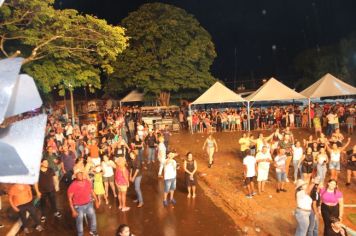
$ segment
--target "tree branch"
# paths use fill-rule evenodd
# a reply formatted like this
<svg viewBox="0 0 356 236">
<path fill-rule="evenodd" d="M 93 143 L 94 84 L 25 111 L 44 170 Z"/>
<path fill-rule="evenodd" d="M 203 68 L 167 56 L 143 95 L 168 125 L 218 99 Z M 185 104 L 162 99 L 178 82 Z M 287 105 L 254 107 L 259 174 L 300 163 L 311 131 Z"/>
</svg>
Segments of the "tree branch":
<svg viewBox="0 0 356 236">
<path fill-rule="evenodd" d="M 36 56 L 39 49 L 40 49 L 51 42 L 59 38 L 64 37 L 62 36 L 61 36 L 58 35 L 54 36 L 38 45 L 33 49 L 31 55 L 29 57 L 25 58 L 25 59 L 22 64 L 25 64 L 36 59 Z"/>
<path fill-rule="evenodd" d="M 11 21 L 1 23 L 0 26 L 3 26 L 15 24 L 22 22 L 25 18 L 25 17 L 31 13 L 32 13 L 32 12 L 28 10 L 29 11 L 27 11 L 18 19 Z"/>
<path fill-rule="evenodd" d="M 8 53 L 5 51 L 4 47 L 5 35 L 1 35 L 0 38 L 1 36 L 0 45 L 0 49 L 3 54 L 7 57 L 9 57 Z"/>
</svg>

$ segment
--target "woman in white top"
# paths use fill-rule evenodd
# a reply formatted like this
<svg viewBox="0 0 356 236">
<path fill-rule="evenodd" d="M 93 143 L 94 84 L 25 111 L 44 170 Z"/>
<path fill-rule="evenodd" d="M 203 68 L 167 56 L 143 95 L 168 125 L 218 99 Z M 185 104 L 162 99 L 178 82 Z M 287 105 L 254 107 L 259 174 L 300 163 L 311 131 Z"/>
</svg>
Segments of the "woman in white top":
<svg viewBox="0 0 356 236">
<path fill-rule="evenodd" d="M 307 233 L 309 225 L 309 218 L 311 213 L 313 200 L 310 196 L 311 187 L 305 182 L 301 179 L 300 178 L 297 182 L 296 189 L 296 197 L 297 207 L 295 211 L 295 215 L 297 223 L 297 227 L 296 229 L 295 236 L 303 236 L 307 235 Z"/>
<path fill-rule="evenodd" d="M 103 160 L 101 164 L 103 171 L 103 179 L 105 191 L 105 199 L 108 199 L 109 188 L 109 184 L 116 200 L 116 196 L 117 198 L 114 182 L 114 168 L 116 168 L 116 164 L 111 160 L 110 161 L 107 155 L 103 155 Z M 108 204 L 108 201 L 106 201 L 106 204 Z"/>
<path fill-rule="evenodd" d="M 205 141 L 202 148 L 204 151 L 206 146 L 206 149 L 209 159 L 208 167 L 211 168 L 212 164 L 214 163 L 213 156 L 215 151 L 218 152 L 218 147 L 215 138 L 212 136 L 211 132 L 208 137 Z"/>
<path fill-rule="evenodd" d="M 161 135 L 158 139 L 159 144 L 158 145 L 158 152 L 157 157 L 160 163 L 162 164 L 163 162 L 166 158 L 166 147 L 164 143 L 164 137 L 162 136 Z"/>
<path fill-rule="evenodd" d="M 319 155 L 318 153 L 317 160 L 317 176 L 321 177 L 320 178 L 320 185 L 321 187 L 324 186 L 324 182 L 327 170 L 327 165 L 329 161 L 327 154 L 325 150 L 325 148 L 320 148 Z"/>
<path fill-rule="evenodd" d="M 295 184 L 298 178 L 298 170 L 300 174 L 300 176 L 302 176 L 302 168 L 299 164 L 299 168 L 298 165 L 301 158 L 302 160 L 303 154 L 303 148 L 301 146 L 301 142 L 299 141 L 297 141 L 295 145 L 292 146 L 293 154 L 293 158 L 294 176 L 294 182 Z"/>
<path fill-rule="evenodd" d="M 242 123 L 241 115 L 236 113 L 236 125 L 237 131 L 241 131 L 242 129 L 241 123 Z"/>
<path fill-rule="evenodd" d="M 328 144 L 326 146 L 328 151 L 330 155 L 330 160 L 329 164 L 330 174 L 331 174 L 330 178 L 333 179 L 337 180 L 338 178 L 338 174 L 340 171 L 341 163 L 340 165 L 341 154 L 347 147 L 350 143 L 351 139 L 349 136 L 347 143 L 342 147 L 338 147 L 336 143 L 333 144 L 331 149 Z"/>
</svg>

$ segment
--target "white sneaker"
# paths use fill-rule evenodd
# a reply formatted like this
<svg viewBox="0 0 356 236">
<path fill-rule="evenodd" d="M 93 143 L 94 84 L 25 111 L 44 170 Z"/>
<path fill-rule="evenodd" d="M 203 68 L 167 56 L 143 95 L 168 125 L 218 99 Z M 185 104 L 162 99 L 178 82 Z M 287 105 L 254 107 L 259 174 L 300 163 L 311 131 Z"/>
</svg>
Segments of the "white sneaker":
<svg viewBox="0 0 356 236">
<path fill-rule="evenodd" d="M 288 184 L 290 182 L 288 178 L 287 177 L 286 181 Z"/>
<path fill-rule="evenodd" d="M 43 231 L 45 229 L 40 225 L 38 225 L 35 229 L 39 232 Z"/>
<path fill-rule="evenodd" d="M 126 208 L 122 208 L 122 212 L 125 212 L 130 210 L 130 207 L 124 207 Z"/>
</svg>

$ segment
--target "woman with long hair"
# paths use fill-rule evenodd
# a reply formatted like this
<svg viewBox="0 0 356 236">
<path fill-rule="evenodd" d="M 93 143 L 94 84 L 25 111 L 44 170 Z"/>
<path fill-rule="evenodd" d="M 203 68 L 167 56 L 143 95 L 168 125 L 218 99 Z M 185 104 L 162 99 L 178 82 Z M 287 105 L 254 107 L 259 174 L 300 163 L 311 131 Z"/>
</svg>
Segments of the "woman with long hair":
<svg viewBox="0 0 356 236">
<path fill-rule="evenodd" d="M 187 197 L 190 198 L 190 197 L 195 198 L 196 196 L 196 184 L 197 182 L 195 172 L 196 174 L 197 168 L 197 164 L 196 160 L 193 159 L 193 156 L 191 152 L 189 152 L 187 153 L 187 157 L 184 161 L 184 167 L 186 184 L 188 192 L 188 193 Z"/>
<path fill-rule="evenodd" d="M 320 148 L 320 152 L 317 157 L 317 176 L 321 177 L 320 178 L 320 185 L 323 186 L 324 186 L 324 183 L 326 175 L 327 169 L 327 165 L 329 161 L 329 160 L 328 156 L 325 150 L 325 148 Z"/>
<path fill-rule="evenodd" d="M 126 198 L 127 190 L 129 186 L 129 172 L 127 168 L 126 167 L 126 162 L 125 158 L 121 157 L 119 157 L 116 161 L 117 169 L 116 167 L 115 178 L 115 183 L 117 187 L 118 191 L 118 193 L 119 209 L 124 212 L 130 210 L 130 208 L 126 206 Z"/>
<path fill-rule="evenodd" d="M 106 155 L 103 156 L 103 161 L 101 162 L 101 166 L 103 170 L 103 179 L 105 191 L 105 195 L 106 203 L 107 205 L 109 203 L 107 199 L 108 199 L 109 191 L 109 185 L 115 198 L 117 197 L 114 182 L 114 168 L 116 168 L 116 167 L 115 163 L 111 160 L 110 161 L 109 157 Z"/>
<path fill-rule="evenodd" d="M 130 232 L 130 228 L 129 226 L 125 224 L 121 224 L 118 228 L 116 232 L 116 235 L 114 236 L 135 236 Z"/>
<path fill-rule="evenodd" d="M 324 236 L 328 236 L 331 229 L 331 223 L 332 223 L 330 219 L 333 217 L 338 218 L 342 220 L 344 208 L 343 198 L 343 194 L 338 190 L 337 185 L 337 181 L 334 179 L 330 179 L 326 187 L 320 189 L 321 210 L 321 214 L 324 222 Z"/>
<path fill-rule="evenodd" d="M 303 178 L 305 182 L 309 182 L 311 178 L 311 175 L 313 171 L 313 161 L 312 148 L 308 147 L 305 154 L 303 156 L 299 161 L 298 168 L 301 164 L 302 166 L 302 168 Z"/>
<path fill-rule="evenodd" d="M 214 162 L 213 158 L 215 150 L 217 153 L 218 151 L 218 147 L 215 139 L 212 135 L 211 132 L 208 137 L 205 141 L 202 149 L 205 150 L 205 146 L 209 158 L 208 167 L 211 168 L 211 167 Z"/>
<path fill-rule="evenodd" d="M 295 184 L 298 178 L 298 171 L 301 177 L 302 174 L 302 169 L 300 165 L 299 164 L 300 159 L 304 158 L 303 157 L 303 148 L 301 147 L 301 143 L 302 142 L 298 141 L 292 146 L 293 154 L 293 158 L 294 176 L 294 182 Z"/>
<path fill-rule="evenodd" d="M 329 145 L 326 146 L 328 151 L 330 155 L 329 170 L 330 168 L 331 179 L 335 179 L 336 180 L 338 179 L 338 175 L 340 171 L 341 165 L 341 154 L 347 147 L 350 144 L 351 138 L 348 138 L 348 140 L 346 144 L 342 147 L 338 147 L 337 143 L 334 143 L 330 149 Z"/>
</svg>

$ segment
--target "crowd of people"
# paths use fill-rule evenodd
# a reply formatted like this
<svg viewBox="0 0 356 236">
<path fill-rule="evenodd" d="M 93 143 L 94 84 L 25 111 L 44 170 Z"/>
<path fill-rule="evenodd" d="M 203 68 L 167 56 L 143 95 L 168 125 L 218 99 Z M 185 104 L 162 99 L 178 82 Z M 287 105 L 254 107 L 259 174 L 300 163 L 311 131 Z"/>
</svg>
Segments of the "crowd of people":
<svg viewBox="0 0 356 236">
<path fill-rule="evenodd" d="M 269 179 L 270 169 L 274 168 L 276 176 L 276 193 L 282 193 L 287 192 L 285 186 L 287 182 L 293 181 L 296 186 L 296 195 L 297 207 L 295 211 L 295 215 L 297 222 L 296 236 L 314 235 L 318 235 L 319 215 L 323 219 L 324 225 L 324 235 L 347 235 L 345 234 L 338 234 L 346 229 L 344 226 L 340 227 L 343 216 L 343 194 L 338 188 L 338 179 L 340 172 L 346 174 L 346 187 L 351 187 L 351 176 L 356 177 L 356 145 L 347 150 L 351 141 L 350 137 L 345 139 L 339 128 L 332 127 L 331 135 L 327 136 L 322 133 L 316 137 L 311 135 L 307 139 L 297 140 L 288 126 L 282 132 L 278 127 L 273 133 L 266 137 L 261 133 L 257 139 L 248 134 L 244 134 L 239 140 L 240 148 L 243 157 L 245 184 L 247 188 L 246 198 L 252 198 L 257 194 L 263 194 L 264 190 L 265 182 Z M 290 167 L 293 167 L 293 180 L 288 179 Z M 255 193 L 254 182 L 255 177 L 257 177 L 258 191 Z M 341 169 L 342 159 L 346 161 L 346 169 Z"/>
<path fill-rule="evenodd" d="M 83 223 L 84 217 L 88 218 L 90 235 L 98 235 L 97 230 L 95 208 L 99 208 L 103 204 L 117 204 L 120 211 L 125 212 L 130 210 L 126 197 L 129 186 L 133 185 L 136 193 L 136 205 L 138 209 L 144 206 L 144 199 L 141 189 L 141 184 L 143 172 L 158 162 L 159 166 L 158 177 L 164 179 L 164 193 L 162 197 L 163 207 L 176 204 L 174 193 L 176 186 L 177 169 L 181 167 L 174 159 L 178 154 L 173 150 L 169 148 L 169 141 L 171 134 L 167 126 L 162 130 L 154 130 L 142 122 L 139 112 L 115 110 L 105 111 L 103 118 L 99 124 L 92 122 L 78 126 L 64 119 L 60 113 L 54 112 L 48 116 L 43 158 L 41 162 L 39 181 L 33 186 L 34 196 L 30 185 L 22 184 L 14 184 L 8 189 L 9 202 L 13 210 L 19 213 L 24 233 L 30 233 L 29 222 L 31 217 L 35 223 L 35 230 L 40 231 L 44 230 L 41 224 L 47 220 L 48 213 L 52 212 L 57 219 L 63 216 L 57 207 L 57 192 L 62 190 L 67 192 L 68 203 L 71 214 L 76 221 L 77 236 L 84 235 Z M 188 153 L 184 165 L 188 198 L 196 198 L 196 180 L 197 164 L 193 157 L 192 153 Z M 127 226 L 117 230 L 117 235 L 127 235 Z M 33 199 L 37 199 L 41 215 L 37 215 Z M 147 148 L 147 159 L 143 153 Z M 26 212 L 30 213 L 30 217 L 26 217 Z M 50 207 L 45 206 L 48 200 Z"/>
<path fill-rule="evenodd" d="M 287 106 L 257 107 L 252 107 L 250 110 L 250 130 L 263 130 L 277 128 L 283 128 L 287 127 L 294 128 L 305 128 L 309 126 L 309 108 L 296 105 L 289 105 Z M 192 133 L 201 132 L 210 132 L 211 130 L 215 130 L 219 132 L 226 131 L 248 131 L 248 115 L 246 107 L 240 107 L 242 108 L 227 109 L 222 110 L 218 109 L 202 110 L 193 111 L 186 119 L 188 123 L 189 128 Z M 339 127 L 340 124 L 345 124 L 347 127 L 347 133 L 353 134 L 354 118 L 355 109 L 353 104 L 345 104 L 339 103 L 334 105 L 328 104 L 320 105 L 317 103 L 312 105 L 310 113 L 313 127 L 315 127 L 317 133 L 323 127 L 328 127 L 326 134 L 330 136 L 330 126 Z"/>
<path fill-rule="evenodd" d="M 178 154 L 169 146 L 171 134 L 167 126 L 163 130 L 153 129 L 144 123 L 139 109 L 118 110 L 120 109 L 106 110 L 100 123 L 91 122 L 80 126 L 72 123 L 62 117 L 60 113 L 53 112 L 49 116 L 46 128 L 46 136 L 38 183 L 33 186 L 34 197 L 30 185 L 20 184 L 12 185 L 8 192 L 9 202 L 14 211 L 19 212 L 25 233 L 30 233 L 27 212 L 35 223 L 35 228 L 38 232 L 43 230 L 41 223 L 45 222 L 50 211 L 57 218 L 63 216 L 57 207 L 57 192 L 61 190 L 67 192 L 68 205 L 71 213 L 76 222 L 77 235 L 84 235 L 83 223 L 84 215 L 89 221 L 89 235 L 98 235 L 95 210 L 103 204 L 112 204 L 112 198 L 122 213 L 131 210 L 126 197 L 129 186 L 134 186 L 137 208 L 144 207 L 144 197 L 141 190 L 142 174 L 157 162 L 159 167 L 158 178 L 164 179 L 164 193 L 162 197 L 163 207 L 177 204 L 173 194 L 176 188 L 177 172 L 181 165 L 174 159 Z M 276 193 L 283 193 L 287 191 L 285 185 L 290 181 L 288 177 L 291 162 L 293 167 L 293 180 L 297 187 L 296 197 L 298 205 L 296 217 L 298 223 L 296 235 L 315 235 L 318 230 L 317 217 L 321 211 L 325 227 L 324 232 L 331 232 L 342 219 L 343 213 L 343 195 L 339 190 L 333 197 L 329 193 L 335 190 L 341 167 L 341 161 L 344 154 L 347 160 L 347 186 L 351 185 L 352 176 L 356 177 L 356 145 L 345 154 L 351 140 L 345 139 L 337 124 L 346 122 L 348 130 L 352 133 L 349 114 L 354 115 L 353 107 L 338 105 L 328 108 L 324 106 L 320 117 L 319 110 L 320 106 L 316 105 L 312 110 L 312 118 L 317 136 L 311 136 L 303 140 L 296 140 L 290 128 L 308 127 L 308 115 L 305 115 L 306 109 L 301 110 L 296 106 L 251 109 L 251 129 L 274 129 L 273 133 L 265 138 L 262 133 L 256 138 L 245 131 L 239 141 L 244 169 L 245 183 L 248 191 L 246 197 L 250 198 L 265 191 L 265 183 L 269 179 L 270 169 L 274 168 L 276 175 Z M 182 111 L 177 115 L 183 129 L 187 126 L 192 132 L 209 132 L 202 148 L 207 152 L 209 169 L 214 165 L 214 153 L 218 151 L 218 144 L 211 131 L 242 131 L 247 129 L 246 110 L 230 109 L 224 111 L 213 110 L 207 111 L 197 111 L 189 115 Z M 198 165 L 191 152 L 186 154 L 183 166 L 188 198 L 196 198 L 196 189 Z M 117 230 L 117 235 L 130 235 L 129 227 L 125 225 Z M 327 126 L 327 136 L 318 129 L 318 122 Z M 36 213 L 33 199 L 37 199 L 40 207 L 40 217 Z M 257 177 L 257 193 L 254 187 L 254 177 Z M 47 200 L 50 204 L 49 212 L 46 207 Z M 330 170 L 330 181 L 326 182 Z M 315 195 L 320 196 L 316 201 Z"/>
</svg>

